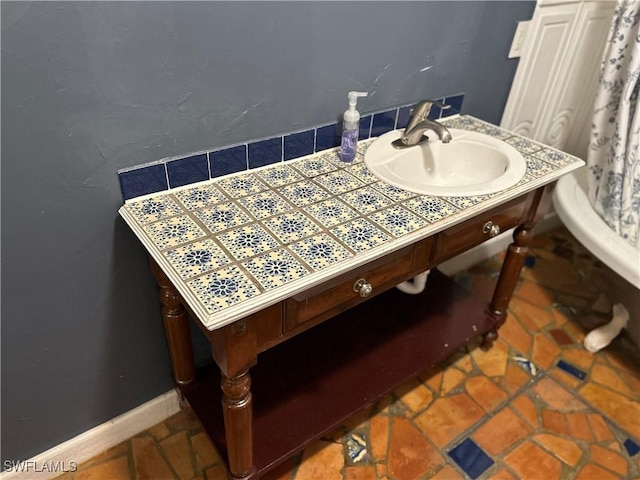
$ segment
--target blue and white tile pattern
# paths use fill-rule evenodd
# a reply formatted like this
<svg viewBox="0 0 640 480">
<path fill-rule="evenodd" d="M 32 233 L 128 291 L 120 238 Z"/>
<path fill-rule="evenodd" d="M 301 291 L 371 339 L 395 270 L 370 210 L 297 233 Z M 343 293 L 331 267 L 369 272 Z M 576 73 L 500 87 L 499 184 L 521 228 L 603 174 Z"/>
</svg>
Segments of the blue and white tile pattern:
<svg viewBox="0 0 640 480">
<path fill-rule="evenodd" d="M 505 192 L 485 196 L 453 197 L 422 196 L 382 182 L 371 174 L 361 159 L 374 138 L 359 142 L 356 162 L 346 164 L 340 161 L 337 147 L 310 156 L 279 162 L 268 167 L 158 193 L 151 196 L 128 200 L 121 210 L 129 223 L 137 225 L 137 234 L 146 236 L 145 245 L 170 266 L 174 274 L 166 273 L 175 282 L 181 278 L 191 298 L 196 298 L 201 311 L 213 314 L 273 291 L 324 269 L 365 254 L 376 248 L 462 214 L 465 210 L 477 208 Z M 536 181 L 578 161 L 574 157 L 510 133 L 480 120 L 469 117 L 452 117 L 442 121 L 450 127 L 477 130 L 505 140 L 523 153 L 527 162 L 527 173 L 517 186 Z"/>
</svg>

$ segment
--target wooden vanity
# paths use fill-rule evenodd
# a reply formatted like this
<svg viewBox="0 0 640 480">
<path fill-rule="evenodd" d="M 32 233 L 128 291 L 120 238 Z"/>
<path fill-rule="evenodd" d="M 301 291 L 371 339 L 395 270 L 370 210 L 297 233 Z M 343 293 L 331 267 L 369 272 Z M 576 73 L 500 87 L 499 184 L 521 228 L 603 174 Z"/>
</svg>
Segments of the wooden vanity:
<svg viewBox="0 0 640 480">
<path fill-rule="evenodd" d="M 584 164 L 580 160 L 468 116 L 450 119 L 448 125 L 477 130 L 505 139 L 521 151 L 527 162 L 527 173 L 518 185 L 501 193 L 480 197 L 420 197 L 401 190 L 392 191 L 369 173 L 363 163 L 341 164 L 334 153 L 323 153 L 235 177 L 130 200 L 119 211 L 148 250 L 152 271 L 160 287 L 162 314 L 176 385 L 227 462 L 229 478 L 257 478 L 341 424 L 348 417 L 379 400 L 408 379 L 438 363 L 475 338 L 482 338 L 481 347 L 489 349 L 502 325 L 532 238 L 532 228 L 548 209 L 554 179 Z M 437 270 L 437 265 L 515 226 L 512 243 L 508 249 L 490 305 L 476 298 Z M 189 323 L 193 319 L 211 343 L 213 364 L 196 372 Z M 292 271 L 301 272 L 274 285 L 260 277 L 259 261 L 264 258 L 289 261 Z M 342 233 L 345 225 L 367 225 L 379 243 L 361 248 Z M 239 232 L 261 232 L 266 248 L 235 251 L 231 240 Z M 342 256 L 316 265 L 314 254 L 306 255 L 299 245 L 333 245 Z M 402 294 L 394 286 L 431 269 L 425 290 L 417 295 Z M 380 221 L 382 213 L 410 220 L 407 233 L 398 233 Z M 277 219 L 305 226 L 304 234 L 293 240 L 287 231 L 277 237 Z M 250 209 L 252 197 L 285 211 L 262 215 Z M 342 211 L 325 223 L 316 205 L 342 205 Z M 216 221 L 234 211 L 240 223 L 218 227 Z M 244 287 L 222 299 L 221 284 Z M 372 203 L 355 210 L 356 193 Z M 231 183 L 236 178 L 247 190 L 239 193 Z M 294 190 L 306 192 L 304 197 L 293 197 Z M 352 218 L 342 217 L 350 209 Z"/>
<path fill-rule="evenodd" d="M 230 478 L 256 478 L 342 423 L 347 417 L 370 405 L 425 368 L 437 364 L 476 337 L 483 337 L 482 348 L 489 348 L 506 316 L 506 310 L 517 281 L 532 237 L 531 230 L 546 208 L 550 194 L 542 187 L 530 193 L 322 284 L 217 330 L 202 329 L 210 341 L 216 367 L 195 371 L 189 329 L 189 312 L 169 280 L 151 258 L 151 268 L 161 288 L 164 324 L 176 383 L 221 454 L 227 457 Z M 413 296 L 397 291 L 394 286 L 490 238 L 489 223 L 503 231 L 516 227 L 513 244 L 509 247 L 490 306 L 472 296 L 437 270 L 431 272 L 424 293 Z M 372 287 L 370 295 L 362 298 L 354 287 L 361 279 Z"/>
</svg>

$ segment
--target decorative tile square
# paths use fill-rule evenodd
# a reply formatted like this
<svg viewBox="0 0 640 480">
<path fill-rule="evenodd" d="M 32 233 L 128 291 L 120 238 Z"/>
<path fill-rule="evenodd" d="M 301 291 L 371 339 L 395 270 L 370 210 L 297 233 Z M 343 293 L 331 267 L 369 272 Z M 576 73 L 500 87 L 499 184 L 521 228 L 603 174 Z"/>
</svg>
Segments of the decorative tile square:
<svg viewBox="0 0 640 480">
<path fill-rule="evenodd" d="M 349 457 L 350 463 L 356 464 L 361 463 L 367 463 L 368 459 L 367 446 L 364 435 L 357 433 L 350 433 L 346 439 L 345 444 L 347 451 L 347 456 Z"/>
<path fill-rule="evenodd" d="M 184 213 L 181 207 L 172 200 L 170 196 L 166 195 L 159 196 L 144 200 L 131 202 L 124 207 L 133 214 L 137 221 L 141 224 L 145 224 Z"/>
<path fill-rule="evenodd" d="M 261 292 L 258 288 L 237 266 L 232 265 L 195 279 L 187 283 L 189 287 L 195 294 L 205 307 L 209 313 L 214 313 L 246 300 L 254 297 Z"/>
<path fill-rule="evenodd" d="M 460 117 L 443 119 L 442 123 L 449 128 L 454 128 L 470 130 L 476 130 L 487 126 L 485 123 L 470 117 L 464 116 L 458 116 Z"/>
<path fill-rule="evenodd" d="M 303 180 L 303 177 L 293 169 L 287 165 L 278 165 L 271 168 L 256 172 L 257 175 L 268 184 L 273 187 L 278 187 Z"/>
<path fill-rule="evenodd" d="M 265 220 L 263 223 L 282 243 L 287 244 L 315 234 L 320 231 L 320 227 L 311 220 L 303 213 L 299 211 L 294 211 Z"/>
<path fill-rule="evenodd" d="M 513 136 L 511 132 L 504 130 L 492 125 L 487 124 L 480 127 L 475 131 L 504 140 Z"/>
<path fill-rule="evenodd" d="M 225 195 L 220 192 L 218 188 L 211 184 L 201 185 L 176 192 L 175 195 L 182 204 L 189 210 L 194 210 L 215 204 L 228 201 Z"/>
<path fill-rule="evenodd" d="M 357 252 L 365 251 L 383 243 L 390 239 L 389 235 L 381 231 L 371 223 L 363 219 L 359 218 L 350 222 L 338 226 L 331 229 L 330 232 L 351 249 Z"/>
<path fill-rule="evenodd" d="M 353 219 L 359 216 L 357 212 L 339 200 L 333 198 L 328 200 L 302 208 L 317 221 L 326 227 L 331 227 L 336 225 Z"/>
<path fill-rule="evenodd" d="M 327 234 L 323 233 L 303 240 L 288 246 L 288 248 L 300 257 L 304 261 L 315 270 L 319 270 L 349 257 L 353 256 L 346 248 L 337 242 Z"/>
<path fill-rule="evenodd" d="M 529 173 L 525 173 L 525 174 L 521 180 L 515 185 L 511 188 L 515 188 L 535 180 L 536 176 Z"/>
<path fill-rule="evenodd" d="M 458 210 L 457 208 L 441 199 L 437 197 L 425 196 L 420 196 L 403 202 L 403 206 L 424 217 L 430 222 L 435 222 L 449 215 L 455 214 Z"/>
<path fill-rule="evenodd" d="M 356 164 L 351 164 L 344 170 L 353 175 L 362 181 L 363 183 L 368 184 L 380 181 L 375 175 L 373 175 L 364 163 L 358 163 Z"/>
<path fill-rule="evenodd" d="M 547 163 L 532 156 L 527 156 L 526 159 L 527 167 L 526 174 L 529 174 L 537 178 L 548 174 L 554 171 L 555 167 Z"/>
<path fill-rule="evenodd" d="M 368 186 L 342 194 L 341 199 L 360 213 L 369 213 L 389 206 L 393 204 L 392 200 L 382 194 L 376 190 Z"/>
<path fill-rule="evenodd" d="M 218 245 L 212 239 L 206 239 L 166 251 L 164 254 L 182 278 L 186 279 L 224 266 L 230 263 L 231 261 Z"/>
<path fill-rule="evenodd" d="M 306 177 L 313 177 L 336 170 L 338 168 L 331 162 L 327 161 L 323 154 L 309 158 L 302 159 L 291 164 Z"/>
<path fill-rule="evenodd" d="M 152 223 L 144 227 L 144 230 L 159 250 L 176 246 L 197 239 L 206 235 L 187 215 L 183 215 Z"/>
<path fill-rule="evenodd" d="M 218 241 L 237 259 L 242 260 L 257 255 L 263 252 L 281 246 L 276 240 L 260 226 L 255 224 L 250 224 L 217 236 Z"/>
<path fill-rule="evenodd" d="M 209 165 L 206 153 L 169 161 L 166 164 L 170 188 L 173 188 L 186 185 L 193 183 L 205 181 L 209 179 Z"/>
<path fill-rule="evenodd" d="M 279 193 L 297 206 L 305 206 L 331 197 L 331 195 L 319 186 L 311 182 L 305 181 L 288 185 L 278 189 Z"/>
<path fill-rule="evenodd" d="M 547 147 L 543 147 L 542 149 L 536 152 L 533 156 L 557 167 L 561 167 L 575 163 L 575 159 L 563 152 Z"/>
<path fill-rule="evenodd" d="M 413 197 L 417 196 L 417 194 L 413 192 L 399 188 L 393 185 L 387 183 L 383 181 L 377 181 L 370 186 L 386 196 L 390 198 L 395 201 L 399 201 L 406 200 Z"/>
<path fill-rule="evenodd" d="M 505 142 L 515 147 L 519 151 L 523 154 L 530 154 L 539 150 L 543 147 L 539 144 L 525 138 L 517 136 L 506 138 Z"/>
<path fill-rule="evenodd" d="M 243 267 L 267 290 L 275 288 L 291 282 L 300 278 L 308 274 L 308 270 L 302 265 L 286 250 L 280 249 L 256 257 L 242 263 Z"/>
<path fill-rule="evenodd" d="M 494 462 L 488 455 L 469 438 L 466 438 L 462 443 L 449 452 L 449 456 L 460 466 L 471 479 L 476 479 L 490 467 Z"/>
<path fill-rule="evenodd" d="M 394 236 L 398 238 L 421 228 L 429 224 L 423 219 L 413 214 L 399 206 L 394 206 L 377 212 L 371 213 L 368 217 Z"/>
<path fill-rule="evenodd" d="M 358 144 L 358 152 L 364 153 L 369 146 L 376 140 L 375 138 L 371 138 L 360 142 Z"/>
<path fill-rule="evenodd" d="M 194 212 L 197 218 L 204 223 L 207 228 L 213 233 L 218 233 L 218 232 L 243 225 L 252 221 L 248 215 L 232 202 L 227 202 Z"/>
<path fill-rule="evenodd" d="M 341 159 L 339 149 L 330 150 L 322 154 L 322 158 L 327 161 L 330 162 L 340 169 L 347 168 L 352 165 L 361 164 L 363 160 L 363 152 L 361 152 L 359 144 L 356 151 L 356 155 L 353 161 L 349 162 L 343 162 Z"/>
<path fill-rule="evenodd" d="M 451 203 L 461 210 L 472 206 L 487 200 L 490 198 L 488 195 L 482 195 L 478 196 L 459 196 L 447 197 L 447 202 Z"/>
<path fill-rule="evenodd" d="M 530 360 L 526 357 L 519 354 L 515 354 L 512 358 L 519 366 L 528 372 L 533 376 L 537 375 L 538 369 L 536 365 Z"/>
<path fill-rule="evenodd" d="M 257 219 L 262 219 L 274 215 L 279 214 L 292 209 L 292 206 L 276 193 L 269 190 L 253 195 L 241 198 L 237 201 L 244 207 Z"/>
<path fill-rule="evenodd" d="M 326 174 L 315 177 L 313 180 L 321 185 L 332 193 L 335 194 L 340 194 L 363 186 L 364 184 L 359 180 L 345 171 L 343 170 L 338 170 Z"/>
<path fill-rule="evenodd" d="M 269 187 L 252 174 L 245 174 L 229 178 L 219 180 L 217 184 L 228 194 L 233 198 L 237 198 L 257 193 L 265 190 Z"/>
</svg>

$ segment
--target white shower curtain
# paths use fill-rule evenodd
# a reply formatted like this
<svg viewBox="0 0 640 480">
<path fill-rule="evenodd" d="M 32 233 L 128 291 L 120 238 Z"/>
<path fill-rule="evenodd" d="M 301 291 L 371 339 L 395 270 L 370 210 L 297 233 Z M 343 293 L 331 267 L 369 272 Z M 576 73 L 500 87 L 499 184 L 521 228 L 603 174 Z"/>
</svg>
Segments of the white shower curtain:
<svg viewBox="0 0 640 480">
<path fill-rule="evenodd" d="M 640 110 L 637 106 L 640 86 L 640 1 L 618 0 L 607 44 L 605 49 L 596 101 L 587 163 L 589 168 L 589 196 L 594 208 L 611 228 L 633 245 L 640 249 Z"/>
</svg>

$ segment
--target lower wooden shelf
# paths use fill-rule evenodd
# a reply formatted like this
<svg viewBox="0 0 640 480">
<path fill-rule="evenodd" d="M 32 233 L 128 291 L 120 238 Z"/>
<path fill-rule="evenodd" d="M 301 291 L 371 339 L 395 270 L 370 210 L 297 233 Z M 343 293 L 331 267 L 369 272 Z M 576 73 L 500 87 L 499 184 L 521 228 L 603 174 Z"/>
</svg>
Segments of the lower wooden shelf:
<svg viewBox="0 0 640 480">
<path fill-rule="evenodd" d="M 434 269 L 429 277 L 426 289 L 420 295 L 408 295 L 392 289 L 317 326 L 261 354 L 257 365 L 251 369 L 253 402 L 254 479 L 301 450 L 311 442 L 340 425 L 345 419 L 376 401 L 421 371 L 440 362 L 473 339 L 497 327 L 495 320 L 485 313 L 486 303 L 474 297 L 446 276 Z M 226 446 L 221 404 L 220 373 L 212 366 L 199 371 L 196 383 L 183 388 L 183 393 L 220 453 L 226 457 Z"/>
</svg>

